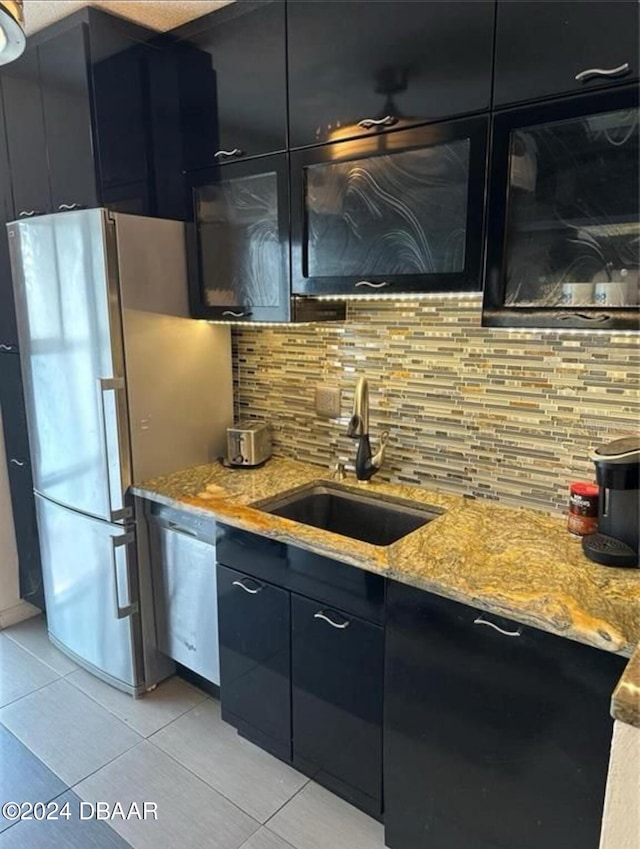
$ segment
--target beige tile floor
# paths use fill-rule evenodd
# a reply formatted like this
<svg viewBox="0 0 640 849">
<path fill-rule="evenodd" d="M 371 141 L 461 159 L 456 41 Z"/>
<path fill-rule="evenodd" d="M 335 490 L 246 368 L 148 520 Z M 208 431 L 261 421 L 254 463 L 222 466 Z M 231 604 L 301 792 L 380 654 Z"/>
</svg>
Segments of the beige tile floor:
<svg viewBox="0 0 640 849">
<path fill-rule="evenodd" d="M 76 846 L 83 849 L 176 849 L 344 849 L 384 849 L 383 830 L 380 824 L 237 735 L 233 729 L 221 721 L 218 702 L 179 678 L 171 678 L 142 699 L 134 700 L 98 680 L 69 660 L 49 642 L 43 616 L 0 632 L 0 729 L 10 741 L 8 750 L 34 762 L 21 770 L 19 785 L 24 793 L 24 776 L 39 774 L 38 788 L 51 787 L 49 799 L 65 789 L 64 799 L 129 803 L 151 801 L 158 804 L 158 821 L 116 822 L 97 828 L 95 823 L 19 823 L 0 829 L 0 849 L 63 849 Z M 10 767 L 0 764 L 0 783 L 11 785 Z"/>
</svg>

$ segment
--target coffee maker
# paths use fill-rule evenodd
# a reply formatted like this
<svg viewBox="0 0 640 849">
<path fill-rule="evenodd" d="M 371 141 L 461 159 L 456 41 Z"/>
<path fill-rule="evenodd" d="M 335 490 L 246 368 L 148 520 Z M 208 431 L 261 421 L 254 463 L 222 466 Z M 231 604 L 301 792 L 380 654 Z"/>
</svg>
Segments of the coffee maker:
<svg viewBox="0 0 640 849">
<path fill-rule="evenodd" d="M 583 550 L 588 558 L 603 565 L 634 567 L 640 566 L 640 436 L 631 436 L 616 440 L 593 451 L 589 457 L 595 462 L 597 482 L 599 486 L 598 521 L 598 532 L 583 538 Z"/>
</svg>

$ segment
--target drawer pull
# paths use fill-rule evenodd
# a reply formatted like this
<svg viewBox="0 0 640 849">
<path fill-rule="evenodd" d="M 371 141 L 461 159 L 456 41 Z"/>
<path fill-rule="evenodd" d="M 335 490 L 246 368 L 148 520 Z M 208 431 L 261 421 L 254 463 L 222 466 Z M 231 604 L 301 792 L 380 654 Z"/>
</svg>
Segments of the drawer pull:
<svg viewBox="0 0 640 849">
<path fill-rule="evenodd" d="M 17 460 L 18 459 L 12 458 L 11 458 L 10 462 L 15 465 L 19 467 L 23 467 L 26 465 L 25 462 Z"/>
<path fill-rule="evenodd" d="M 341 624 L 334 621 L 328 616 L 326 615 L 324 611 L 320 611 L 314 614 L 314 619 L 318 619 L 322 620 L 326 622 L 333 627 L 337 629 L 345 629 L 349 626 L 350 622 L 349 620 L 344 620 Z"/>
<path fill-rule="evenodd" d="M 263 585 L 259 585 L 257 588 L 253 589 L 245 585 L 242 581 L 238 580 L 233 580 L 232 585 L 240 588 L 246 592 L 250 594 L 257 594 L 263 589 Z"/>
<path fill-rule="evenodd" d="M 229 151 L 221 149 L 214 154 L 214 158 L 218 159 L 236 157 L 244 155 L 244 151 L 238 148 L 233 148 L 235 149 Z"/>
<path fill-rule="evenodd" d="M 487 626 L 497 631 L 505 636 L 512 637 L 520 637 L 522 634 L 522 629 L 520 628 L 514 631 L 508 631 L 503 629 L 494 623 L 481 617 L 477 617 L 474 621 L 474 624 Z"/>
<path fill-rule="evenodd" d="M 395 116 L 388 115 L 380 119 L 373 119 L 369 118 L 356 122 L 358 126 L 364 129 L 373 129 L 377 127 L 389 127 L 394 125 L 399 121 Z"/>
<path fill-rule="evenodd" d="M 593 77 L 604 77 L 625 76 L 630 70 L 630 66 L 628 62 L 626 62 L 617 67 L 609 69 L 592 68 L 582 71 L 575 76 L 575 81 L 585 81 Z"/>
<path fill-rule="evenodd" d="M 354 284 L 356 288 L 363 287 L 367 287 L 375 289 L 379 289 L 387 287 L 391 284 L 387 281 L 379 282 L 377 283 L 369 281 L 360 281 Z"/>
<path fill-rule="evenodd" d="M 236 318 L 248 317 L 252 314 L 250 311 L 246 312 L 235 312 L 230 310 L 226 310 L 222 312 L 222 316 L 230 316 Z"/>
<path fill-rule="evenodd" d="M 22 210 L 24 211 L 20 211 L 19 216 L 20 218 L 24 218 L 31 217 L 42 214 L 42 213 L 37 210 Z"/>
<path fill-rule="evenodd" d="M 12 351 L 12 345 L 0 344 L 0 350 L 5 351 Z"/>
<path fill-rule="evenodd" d="M 58 206 L 58 211 L 70 211 L 77 210 L 86 208 L 82 204 L 78 203 L 74 203 L 68 204 L 63 203 Z"/>
</svg>

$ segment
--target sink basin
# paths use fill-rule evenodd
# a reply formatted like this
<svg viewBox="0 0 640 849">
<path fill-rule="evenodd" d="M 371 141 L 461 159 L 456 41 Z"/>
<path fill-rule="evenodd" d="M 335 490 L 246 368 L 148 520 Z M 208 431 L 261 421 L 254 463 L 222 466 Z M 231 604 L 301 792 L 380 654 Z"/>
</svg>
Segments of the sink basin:
<svg viewBox="0 0 640 849">
<path fill-rule="evenodd" d="M 387 546 L 436 518 L 444 512 L 437 508 L 383 496 L 366 494 L 329 484 L 315 484 L 299 490 L 283 494 L 253 506 L 268 513 L 378 546 Z"/>
</svg>

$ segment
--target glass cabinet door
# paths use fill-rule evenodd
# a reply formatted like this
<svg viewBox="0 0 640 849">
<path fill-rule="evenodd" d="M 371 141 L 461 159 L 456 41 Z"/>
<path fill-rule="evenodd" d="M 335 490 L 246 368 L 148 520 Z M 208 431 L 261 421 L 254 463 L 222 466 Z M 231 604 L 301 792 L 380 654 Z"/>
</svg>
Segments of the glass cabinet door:
<svg viewBox="0 0 640 849">
<path fill-rule="evenodd" d="M 190 277 L 192 312 L 195 316 L 233 320 L 278 320 L 287 318 L 289 299 L 288 219 L 289 215 L 287 158 L 285 153 L 244 162 L 196 172 L 191 175 L 194 209 L 194 219 L 190 250 Z"/>
<path fill-rule="evenodd" d="M 619 92 L 506 113 L 495 118 L 487 291 L 485 301 L 485 323 L 534 324 L 538 326 L 637 326 L 640 285 L 640 170 L 639 166 L 640 118 L 637 93 Z"/>
<path fill-rule="evenodd" d="M 480 287 L 480 274 L 487 123 L 484 117 L 392 132 L 292 153 L 292 259 L 293 291 L 299 294 L 366 294 L 375 291 L 390 293 L 476 289 Z"/>
</svg>

